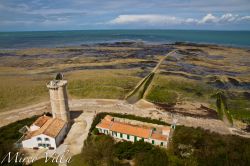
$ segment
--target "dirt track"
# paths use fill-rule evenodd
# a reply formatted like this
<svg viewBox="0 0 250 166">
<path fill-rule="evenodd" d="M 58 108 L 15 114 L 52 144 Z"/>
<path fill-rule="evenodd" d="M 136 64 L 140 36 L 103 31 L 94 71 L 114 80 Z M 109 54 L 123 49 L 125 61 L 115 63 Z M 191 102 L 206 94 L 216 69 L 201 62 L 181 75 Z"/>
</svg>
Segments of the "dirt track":
<svg viewBox="0 0 250 166">
<path fill-rule="evenodd" d="M 177 125 L 183 125 L 193 127 L 199 127 L 215 132 L 222 134 L 235 134 L 239 135 L 239 133 L 236 133 L 234 128 L 228 128 L 222 121 L 214 119 L 197 118 L 179 115 L 160 110 L 153 104 L 146 101 L 142 100 L 133 105 L 127 103 L 126 101 L 122 100 L 96 99 L 81 99 L 77 100 L 71 100 L 69 101 L 71 113 L 71 116 L 74 121 L 74 123 L 69 132 L 63 144 L 62 144 L 55 150 L 58 155 L 66 150 L 69 150 L 71 155 L 79 154 L 83 146 L 83 142 L 87 137 L 92 121 L 95 115 L 100 112 L 111 112 L 127 114 L 131 114 L 143 117 L 148 117 L 156 119 L 160 119 L 170 124 L 173 122 L 173 118 L 178 120 Z M 3 113 L 0 114 L 1 122 L 1 126 L 5 125 L 9 123 L 14 122 L 18 120 L 27 118 L 34 115 L 39 115 L 44 112 L 49 111 L 49 102 L 44 102 L 39 104 L 32 106 Z M 242 136 L 250 138 L 250 135 L 240 135 Z"/>
<path fill-rule="evenodd" d="M 231 133 L 227 126 L 223 122 L 219 120 L 213 119 L 197 118 L 191 117 L 185 117 L 177 114 L 173 114 L 168 112 L 157 109 L 155 105 L 144 100 L 140 101 L 134 105 L 128 104 L 125 100 L 96 99 L 81 99 L 77 100 L 70 100 L 69 102 L 70 108 L 72 113 L 77 112 L 81 113 L 86 112 L 93 115 L 99 112 L 114 112 L 132 114 L 144 117 L 149 117 L 157 119 L 161 119 L 172 124 L 173 118 L 178 119 L 178 125 L 182 125 L 196 127 L 201 127 L 205 129 L 208 129 L 215 132 L 223 134 L 229 134 Z M 16 121 L 30 117 L 34 115 L 39 115 L 45 112 L 50 111 L 49 102 L 44 102 L 39 104 L 28 107 L 14 110 L 6 112 L 0 114 L 1 121 L 0 126 L 3 126 Z"/>
</svg>

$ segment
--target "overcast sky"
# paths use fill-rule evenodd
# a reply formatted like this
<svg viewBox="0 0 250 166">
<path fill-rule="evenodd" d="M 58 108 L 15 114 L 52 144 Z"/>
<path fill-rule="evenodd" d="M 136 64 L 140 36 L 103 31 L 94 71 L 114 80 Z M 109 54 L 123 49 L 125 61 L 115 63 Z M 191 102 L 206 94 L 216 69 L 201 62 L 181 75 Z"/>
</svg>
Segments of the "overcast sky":
<svg viewBox="0 0 250 166">
<path fill-rule="evenodd" d="M 250 0 L 0 0 L 0 31 L 12 31 L 35 30 L 71 30 L 94 29 L 197 29 L 220 30 L 250 30 Z"/>
</svg>

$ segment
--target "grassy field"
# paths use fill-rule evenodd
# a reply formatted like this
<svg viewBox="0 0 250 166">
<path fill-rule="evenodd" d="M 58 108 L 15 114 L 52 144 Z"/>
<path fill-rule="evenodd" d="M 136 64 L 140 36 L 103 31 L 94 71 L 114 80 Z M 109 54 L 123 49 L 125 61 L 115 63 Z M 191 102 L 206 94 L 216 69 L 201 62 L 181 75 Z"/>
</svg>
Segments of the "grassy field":
<svg viewBox="0 0 250 166">
<path fill-rule="evenodd" d="M 133 90 L 137 83 L 147 76 L 163 56 L 169 52 L 168 46 L 156 45 L 148 47 L 144 45 L 140 46 L 135 46 L 97 45 L 95 46 L 82 46 L 59 48 L 35 48 L 19 50 L 0 50 L 0 111 L 5 111 L 25 106 L 42 101 L 48 101 L 48 92 L 45 85 L 57 72 L 63 72 L 69 81 L 68 90 L 70 98 L 98 98 L 123 99 Z M 246 121 L 250 123 L 250 106 L 249 102 L 250 84 L 249 51 L 243 49 L 212 46 L 199 46 L 175 45 L 180 50 L 165 59 L 161 65 L 156 75 L 154 76 L 148 92 L 147 85 L 140 86 L 132 96 L 132 100 L 136 100 L 143 97 L 152 102 L 173 105 L 178 101 L 201 102 L 205 103 L 214 109 L 215 107 L 215 101 L 210 97 L 218 90 L 222 90 L 227 92 L 229 109 L 232 113 L 234 118 Z M 243 93 L 247 94 L 242 98 Z M 145 90 L 147 93 L 145 97 Z"/>
<path fill-rule="evenodd" d="M 121 70 L 91 70 L 83 71 L 72 73 L 66 74 L 66 77 L 69 78 L 69 84 L 68 89 L 69 93 L 72 97 L 85 98 L 100 98 L 119 99 L 123 99 L 128 92 L 135 86 L 140 79 L 141 78 L 135 77 L 136 73 L 140 72 L 140 70 L 135 69 L 133 70 L 125 70 L 127 71 Z"/>
<path fill-rule="evenodd" d="M 68 86 L 68 92 L 71 98 L 102 98 L 119 99 L 123 99 L 128 92 L 135 86 L 140 79 L 140 78 L 135 75 L 141 70 L 137 69 L 122 71 L 124 70 L 93 70 L 79 71 L 69 72 L 65 74 L 65 78 L 69 81 Z M 0 76 L 1 81 L 0 84 L 0 110 L 4 111 L 28 105 L 42 101 L 47 101 L 49 97 L 48 91 L 46 87 L 46 83 L 53 78 L 53 75 L 26 75 L 24 76 Z"/>
<path fill-rule="evenodd" d="M 137 84 L 144 75 L 148 74 L 158 60 L 160 55 L 156 51 L 155 55 L 148 56 L 147 52 L 151 50 L 143 46 L 133 47 L 125 47 L 114 46 L 110 47 L 106 46 L 79 46 L 75 47 L 55 48 L 34 48 L 18 50 L 0 50 L 0 106 L 0 111 L 5 111 L 25 106 L 43 101 L 48 101 L 49 97 L 46 87 L 46 83 L 53 78 L 57 72 L 62 72 L 65 74 L 65 78 L 69 81 L 68 88 L 69 96 L 72 98 L 99 98 L 124 99 L 125 95 Z M 162 50 L 158 52 L 162 55 Z"/>
<path fill-rule="evenodd" d="M 250 105 L 248 101 L 250 100 L 250 88 L 249 83 L 250 65 L 249 53 L 246 49 L 230 48 L 216 46 L 202 45 L 204 46 L 188 45 L 175 45 L 180 50 L 168 57 L 160 67 L 158 74 L 153 81 L 150 91 L 146 97 L 149 101 L 162 104 L 173 105 L 178 102 L 188 101 L 195 103 L 199 102 L 204 103 L 213 109 L 216 109 L 215 100 L 212 96 L 219 91 L 225 92 L 227 100 L 228 108 L 234 119 L 240 120 L 250 124 Z"/>
<path fill-rule="evenodd" d="M 215 91 L 213 88 L 200 82 L 195 81 L 176 76 L 166 76 L 159 74 L 157 74 L 152 84 L 152 87 L 146 99 L 153 102 L 160 103 L 173 104 L 177 102 L 179 100 L 191 100 L 210 102 L 210 97 Z"/>
<path fill-rule="evenodd" d="M 0 76 L 1 81 L 0 82 L 0 111 L 6 111 L 6 110 L 24 106 L 28 104 L 36 103 L 37 102 L 47 100 L 48 96 L 48 93 L 46 87 L 46 80 L 48 80 L 48 77 L 44 77 L 42 76 L 38 77 L 26 76 L 14 76 L 16 77 L 8 76 Z"/>
</svg>

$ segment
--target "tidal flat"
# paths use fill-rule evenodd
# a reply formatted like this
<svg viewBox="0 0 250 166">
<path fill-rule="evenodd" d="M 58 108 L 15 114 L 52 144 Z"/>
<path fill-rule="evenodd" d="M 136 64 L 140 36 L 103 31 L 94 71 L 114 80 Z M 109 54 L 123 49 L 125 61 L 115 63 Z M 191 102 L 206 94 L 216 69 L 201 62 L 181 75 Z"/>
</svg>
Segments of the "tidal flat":
<svg viewBox="0 0 250 166">
<path fill-rule="evenodd" d="M 211 97 L 216 91 L 221 90 L 226 92 L 229 108 L 235 118 L 250 123 L 250 50 L 245 48 L 240 48 L 226 47 L 214 45 L 205 45 L 189 43 L 161 44 L 151 44 L 131 42 L 117 42 L 115 43 L 110 43 L 86 45 L 66 47 L 48 48 L 34 48 L 11 50 L 0 50 L 0 108 L 1 112 L 48 100 L 47 90 L 45 84 L 58 72 L 63 72 L 65 76 L 69 81 L 68 90 L 70 98 L 99 98 L 122 99 L 145 77 L 150 74 L 154 67 L 158 64 L 159 60 L 172 50 L 177 49 L 175 53 L 167 57 L 156 72 L 151 84 L 149 87 L 145 96 L 147 100 L 169 108 L 179 104 L 187 102 L 204 103 L 212 109 L 215 109 L 215 100 Z"/>
</svg>

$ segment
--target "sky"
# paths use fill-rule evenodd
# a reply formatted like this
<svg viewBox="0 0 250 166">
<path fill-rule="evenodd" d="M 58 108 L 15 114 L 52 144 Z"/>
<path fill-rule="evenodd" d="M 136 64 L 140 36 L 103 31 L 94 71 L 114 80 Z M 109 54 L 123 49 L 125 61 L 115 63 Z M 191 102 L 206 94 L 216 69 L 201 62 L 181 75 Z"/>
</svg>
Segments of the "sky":
<svg viewBox="0 0 250 166">
<path fill-rule="evenodd" d="M 77 30 L 100 29 L 184 29 L 213 30 L 250 30 L 250 0 L 0 0 L 0 31 L 30 31 L 53 30 Z"/>
</svg>

